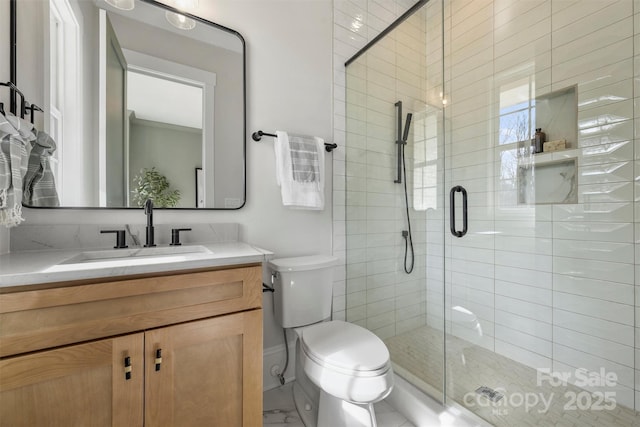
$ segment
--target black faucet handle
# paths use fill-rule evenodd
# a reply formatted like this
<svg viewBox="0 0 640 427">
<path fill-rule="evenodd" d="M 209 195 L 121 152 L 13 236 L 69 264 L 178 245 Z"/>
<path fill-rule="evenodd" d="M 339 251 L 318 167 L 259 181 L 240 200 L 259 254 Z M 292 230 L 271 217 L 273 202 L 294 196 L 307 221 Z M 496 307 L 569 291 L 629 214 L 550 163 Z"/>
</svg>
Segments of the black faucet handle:
<svg viewBox="0 0 640 427">
<path fill-rule="evenodd" d="M 101 234 L 110 233 L 115 233 L 116 235 L 116 246 L 113 247 L 117 249 L 128 248 L 126 244 L 125 230 L 101 230 L 100 232 Z"/>
<path fill-rule="evenodd" d="M 171 232 L 171 241 L 170 245 L 174 246 L 178 246 L 181 245 L 180 238 L 180 232 L 183 231 L 190 231 L 193 229 L 189 228 L 173 228 Z"/>
</svg>

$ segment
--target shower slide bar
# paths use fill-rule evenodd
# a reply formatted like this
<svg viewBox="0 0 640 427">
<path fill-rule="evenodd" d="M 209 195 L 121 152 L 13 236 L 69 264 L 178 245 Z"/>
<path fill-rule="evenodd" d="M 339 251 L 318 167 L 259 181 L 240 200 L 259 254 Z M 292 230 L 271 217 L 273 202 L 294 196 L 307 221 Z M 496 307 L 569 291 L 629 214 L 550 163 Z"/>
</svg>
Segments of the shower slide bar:
<svg viewBox="0 0 640 427">
<path fill-rule="evenodd" d="M 412 113 L 408 113 L 405 121 L 404 132 L 402 130 L 402 101 L 397 101 L 394 105 L 396 109 L 397 123 L 397 137 L 395 142 L 397 145 L 397 179 L 393 181 L 396 183 L 402 183 L 402 174 L 404 151 L 404 147 L 407 143 L 410 125 L 412 118 Z"/>
<path fill-rule="evenodd" d="M 262 136 L 278 137 L 276 136 L 278 135 L 271 133 L 263 132 L 262 130 L 258 130 L 252 134 L 252 139 L 257 142 L 261 141 Z M 324 146 L 325 144 L 325 149 L 327 152 L 331 152 L 339 146 L 335 143 L 326 143 L 325 141 Z"/>
</svg>

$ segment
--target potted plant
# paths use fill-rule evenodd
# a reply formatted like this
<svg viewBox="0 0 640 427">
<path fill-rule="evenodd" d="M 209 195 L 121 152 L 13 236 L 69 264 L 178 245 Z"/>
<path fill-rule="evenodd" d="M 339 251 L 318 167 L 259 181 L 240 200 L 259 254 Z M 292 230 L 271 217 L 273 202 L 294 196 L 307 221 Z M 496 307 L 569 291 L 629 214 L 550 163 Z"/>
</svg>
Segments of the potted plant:
<svg viewBox="0 0 640 427">
<path fill-rule="evenodd" d="M 132 197 L 133 201 L 137 206 L 142 207 L 147 199 L 151 199 L 156 207 L 175 207 L 180 199 L 180 194 L 179 190 L 171 190 L 168 179 L 153 167 L 151 168 L 143 168 L 134 178 L 134 182 L 136 186 L 132 191 Z"/>
</svg>

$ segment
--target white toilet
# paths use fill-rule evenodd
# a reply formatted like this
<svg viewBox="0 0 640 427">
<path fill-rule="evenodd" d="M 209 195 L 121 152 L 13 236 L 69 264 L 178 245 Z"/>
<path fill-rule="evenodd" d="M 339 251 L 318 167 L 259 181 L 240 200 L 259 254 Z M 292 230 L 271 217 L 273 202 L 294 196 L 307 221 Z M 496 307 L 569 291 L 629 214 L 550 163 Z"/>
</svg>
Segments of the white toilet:
<svg viewBox="0 0 640 427">
<path fill-rule="evenodd" d="M 341 321 L 324 321 L 331 316 L 332 296 L 332 268 L 338 261 L 336 257 L 322 256 L 308 256 L 292 258 L 275 259 L 269 262 L 274 286 L 274 308 L 276 320 L 285 328 L 294 328 L 297 334 L 296 351 L 296 379 L 293 390 L 296 407 L 306 427 L 376 427 L 373 404 L 387 397 L 393 386 L 393 374 L 388 350 L 385 345 L 375 334 L 357 325 Z"/>
</svg>

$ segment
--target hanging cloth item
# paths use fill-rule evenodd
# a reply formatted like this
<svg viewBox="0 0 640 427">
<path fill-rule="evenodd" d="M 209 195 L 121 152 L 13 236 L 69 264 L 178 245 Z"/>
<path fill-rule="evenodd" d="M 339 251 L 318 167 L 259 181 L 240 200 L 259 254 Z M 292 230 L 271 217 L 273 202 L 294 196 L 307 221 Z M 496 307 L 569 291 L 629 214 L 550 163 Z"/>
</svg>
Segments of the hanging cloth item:
<svg viewBox="0 0 640 427">
<path fill-rule="evenodd" d="M 49 207 L 54 207 L 59 206 L 59 200 L 55 185 L 55 181 L 50 164 L 50 159 L 56 149 L 56 143 L 46 132 L 38 131 L 29 156 L 27 171 L 23 181 L 24 185 L 23 203 L 30 206 Z"/>
<path fill-rule="evenodd" d="M 0 224 L 9 228 L 17 225 L 24 221 L 22 217 L 22 178 L 26 172 L 28 160 L 27 153 L 27 145 L 36 138 L 33 132 L 33 125 L 23 119 L 18 118 L 12 115 L 0 115 Z"/>
<path fill-rule="evenodd" d="M 274 146 L 276 165 L 276 174 L 277 182 L 280 187 L 283 205 L 292 208 L 315 210 L 324 210 L 324 140 L 318 137 L 295 135 L 291 135 L 283 131 L 276 131 L 277 136 Z"/>
</svg>

